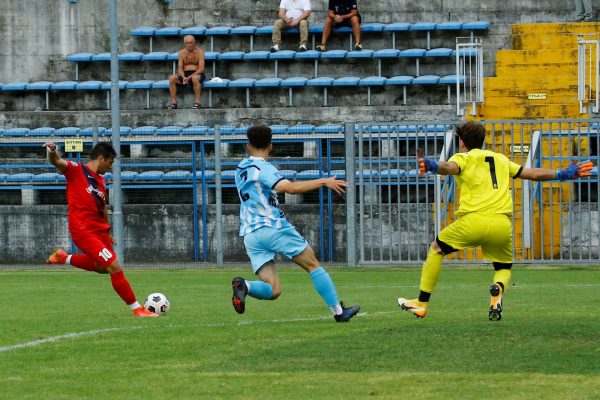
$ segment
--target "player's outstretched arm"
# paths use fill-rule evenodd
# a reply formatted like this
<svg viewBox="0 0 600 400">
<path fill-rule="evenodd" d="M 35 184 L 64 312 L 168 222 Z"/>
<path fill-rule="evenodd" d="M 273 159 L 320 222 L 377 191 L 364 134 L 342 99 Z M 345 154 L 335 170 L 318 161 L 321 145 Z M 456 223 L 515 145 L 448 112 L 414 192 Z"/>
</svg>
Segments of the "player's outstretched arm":
<svg viewBox="0 0 600 400">
<path fill-rule="evenodd" d="M 425 173 L 429 171 L 442 175 L 457 175 L 460 173 L 460 169 L 456 163 L 454 162 L 437 161 L 428 159 L 423 156 L 423 151 L 420 149 L 418 149 L 418 163 L 420 174 L 420 176 L 424 176 Z"/>
<path fill-rule="evenodd" d="M 68 165 L 66 160 L 62 159 L 58 153 L 57 147 L 55 143 L 51 142 L 47 142 L 43 144 L 47 151 L 47 157 L 50 163 L 54 165 L 59 171 L 64 172 L 67 168 Z"/>
<path fill-rule="evenodd" d="M 280 181 L 274 188 L 278 193 L 299 194 L 309 192 L 324 187 L 334 190 L 337 194 L 343 194 L 348 185 L 345 181 L 336 179 L 337 178 L 334 176 L 327 178 L 322 178 L 306 181 L 297 181 L 293 182 L 286 179 Z"/>
<path fill-rule="evenodd" d="M 593 167 L 593 163 L 590 161 L 585 161 L 581 162 L 572 162 L 567 168 L 559 170 L 555 170 L 543 168 L 524 168 L 519 176 L 519 178 L 537 181 L 560 180 L 560 181 L 571 180 L 591 176 L 591 171 Z"/>
</svg>

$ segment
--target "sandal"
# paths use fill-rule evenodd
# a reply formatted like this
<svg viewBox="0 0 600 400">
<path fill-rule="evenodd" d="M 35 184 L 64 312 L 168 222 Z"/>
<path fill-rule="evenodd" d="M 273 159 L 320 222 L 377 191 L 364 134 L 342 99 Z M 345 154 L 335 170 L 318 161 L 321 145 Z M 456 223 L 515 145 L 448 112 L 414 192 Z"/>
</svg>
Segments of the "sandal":
<svg viewBox="0 0 600 400">
<path fill-rule="evenodd" d="M 201 107 L 200 103 L 194 103 L 192 107 L 192 109 L 200 109 Z"/>
<path fill-rule="evenodd" d="M 173 103 L 171 104 L 170 104 L 167 108 L 171 110 L 176 109 L 178 108 L 177 103 Z"/>
</svg>

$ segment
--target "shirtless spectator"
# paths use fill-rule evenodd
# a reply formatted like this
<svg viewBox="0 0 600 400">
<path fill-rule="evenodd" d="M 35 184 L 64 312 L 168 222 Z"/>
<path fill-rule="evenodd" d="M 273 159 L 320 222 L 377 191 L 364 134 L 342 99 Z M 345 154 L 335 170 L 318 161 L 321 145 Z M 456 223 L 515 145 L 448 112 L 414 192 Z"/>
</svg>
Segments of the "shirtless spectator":
<svg viewBox="0 0 600 400">
<path fill-rule="evenodd" d="M 195 98 L 195 102 L 192 109 L 200 109 L 200 104 L 201 84 L 205 81 L 204 66 L 205 62 L 204 53 L 202 49 L 196 47 L 196 42 L 194 36 L 188 35 L 184 37 L 184 48 L 178 52 L 178 64 L 177 73 L 169 77 L 169 89 L 172 101 L 167 109 L 177 109 L 177 86 L 193 87 Z"/>
</svg>

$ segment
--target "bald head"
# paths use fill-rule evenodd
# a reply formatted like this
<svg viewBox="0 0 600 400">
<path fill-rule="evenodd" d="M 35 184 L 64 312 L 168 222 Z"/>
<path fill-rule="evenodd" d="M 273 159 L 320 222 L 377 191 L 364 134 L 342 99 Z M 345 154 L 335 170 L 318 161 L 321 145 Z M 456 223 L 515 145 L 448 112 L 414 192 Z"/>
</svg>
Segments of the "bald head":
<svg viewBox="0 0 600 400">
<path fill-rule="evenodd" d="M 195 45 L 195 37 L 192 35 L 187 35 L 183 38 L 185 46 L 190 45 Z"/>
</svg>

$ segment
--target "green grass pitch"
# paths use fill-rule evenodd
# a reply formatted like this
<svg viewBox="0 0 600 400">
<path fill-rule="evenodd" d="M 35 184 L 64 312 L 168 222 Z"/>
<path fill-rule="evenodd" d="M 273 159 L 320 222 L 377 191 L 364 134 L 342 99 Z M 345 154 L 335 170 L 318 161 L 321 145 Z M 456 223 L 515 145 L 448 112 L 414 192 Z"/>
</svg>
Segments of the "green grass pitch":
<svg viewBox="0 0 600 400">
<path fill-rule="evenodd" d="M 167 316 L 156 319 L 135 319 L 113 291 L 108 277 L 75 270 L 9 270 L 0 272 L 2 307 L 0 319 L 0 399 L 485 399 L 600 399 L 600 272 L 599 268 L 515 267 L 513 283 L 505 296 L 503 321 L 487 321 L 488 287 L 493 273 L 492 268 L 465 268 L 445 266 L 426 318 L 420 321 L 397 307 L 396 298 L 417 296 L 420 268 L 328 268 L 343 301 L 362 304 L 361 313 L 348 324 L 337 324 L 313 289 L 308 275 L 298 268 L 284 267 L 280 271 L 284 294 L 273 302 L 248 299 L 246 313 L 238 316 L 231 307 L 230 278 L 240 274 L 250 279 L 250 269 L 126 270 L 127 275 L 140 300 L 155 290 L 166 293 L 173 306 Z"/>
</svg>

